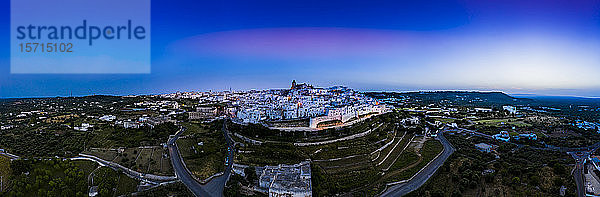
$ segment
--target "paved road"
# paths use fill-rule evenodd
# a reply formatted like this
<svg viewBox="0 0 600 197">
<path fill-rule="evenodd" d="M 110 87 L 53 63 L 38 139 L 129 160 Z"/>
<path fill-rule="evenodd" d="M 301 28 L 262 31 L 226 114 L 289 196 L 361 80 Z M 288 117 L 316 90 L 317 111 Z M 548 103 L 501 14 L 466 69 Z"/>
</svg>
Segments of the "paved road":
<svg viewBox="0 0 600 197">
<path fill-rule="evenodd" d="M 441 142 L 444 147 L 442 154 L 434 160 L 409 181 L 408 182 L 392 186 L 385 191 L 381 196 L 402 196 L 407 194 L 417 189 L 423 185 L 437 170 L 448 158 L 455 150 L 449 142 L 443 135 L 443 131 L 438 134 L 438 138 Z"/>
<path fill-rule="evenodd" d="M 584 163 L 588 156 L 589 156 L 589 152 L 581 151 L 577 151 L 579 152 L 568 152 L 576 161 L 575 169 L 574 170 L 573 175 L 576 183 L 577 191 L 577 196 L 581 197 L 585 197 L 585 182 L 583 174 L 584 168 Z"/>
<path fill-rule="evenodd" d="M 574 170 L 573 175 L 576 183 L 577 191 L 577 195 L 580 197 L 584 197 L 586 196 L 585 185 L 584 170 L 584 166 L 586 161 L 593 152 L 595 152 L 598 147 L 594 147 L 592 145 L 588 151 L 580 151 L 568 152 L 576 161 L 575 169 Z"/>
<path fill-rule="evenodd" d="M 223 196 L 223 192 L 225 185 L 229 178 L 231 174 L 233 164 L 232 160 L 233 160 L 234 151 L 233 142 L 229 135 L 229 132 L 226 127 L 224 123 L 222 129 L 225 136 L 228 149 L 228 164 L 223 175 L 214 178 L 210 180 L 207 184 L 203 185 L 198 182 L 192 177 L 190 173 L 185 166 L 183 162 L 179 153 L 178 148 L 175 142 L 183 132 L 187 128 L 182 128 L 173 138 L 169 139 L 168 144 L 169 152 L 171 156 L 171 159 L 176 176 L 178 177 L 195 196 L 203 196 L 201 197 L 210 196 L 219 197 Z"/>
<path fill-rule="evenodd" d="M 130 169 L 123 166 L 117 163 L 109 161 L 104 160 L 95 156 L 80 153 L 78 157 L 70 158 L 70 160 L 87 160 L 92 161 L 97 163 L 101 166 L 107 166 L 113 169 L 122 171 L 122 172 L 131 177 L 150 183 L 154 184 L 158 184 L 162 182 L 167 182 L 171 181 L 176 180 L 176 177 L 170 176 L 162 176 L 158 175 L 141 173 Z"/>
<path fill-rule="evenodd" d="M 201 184 L 196 181 L 189 173 L 185 167 L 183 163 L 175 142 L 183 132 L 187 128 L 182 128 L 173 138 L 169 139 L 168 143 L 168 147 L 171 158 L 171 161 L 176 175 L 186 186 L 195 196 L 200 196 L 204 197 L 213 196 L 203 188 Z"/>
<path fill-rule="evenodd" d="M 577 191 L 577 196 L 580 197 L 585 197 L 585 183 L 583 175 L 583 169 L 584 169 L 582 164 L 578 163 L 576 166 L 574 173 L 574 178 L 576 183 Z"/>
<path fill-rule="evenodd" d="M 224 122 L 222 129 L 226 139 L 227 147 L 229 147 L 228 152 L 228 164 L 225 170 L 223 175 L 214 178 L 205 185 L 203 185 L 204 189 L 215 196 L 223 196 L 223 194 L 224 188 L 231 174 L 233 165 L 232 159 L 233 160 L 234 149 L 233 144 L 234 146 L 233 140 L 229 137 L 229 132 L 226 127 L 226 125 Z"/>
<path fill-rule="evenodd" d="M 0 155 L 6 156 L 7 157 L 11 160 L 15 160 L 19 159 L 19 156 L 14 155 L 6 152 L 0 152 Z"/>
</svg>

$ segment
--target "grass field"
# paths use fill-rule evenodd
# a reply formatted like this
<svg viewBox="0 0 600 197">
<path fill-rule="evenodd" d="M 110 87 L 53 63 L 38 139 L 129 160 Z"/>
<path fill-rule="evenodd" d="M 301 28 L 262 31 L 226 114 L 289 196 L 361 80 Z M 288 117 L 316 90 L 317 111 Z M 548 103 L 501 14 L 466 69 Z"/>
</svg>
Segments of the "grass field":
<svg viewBox="0 0 600 197">
<path fill-rule="evenodd" d="M 407 144 L 410 143 L 414 136 L 414 134 L 410 133 L 412 134 L 407 134 L 402 141 L 400 141 L 393 151 L 393 152 L 390 153 L 386 160 L 381 163 L 381 167 L 385 169 L 389 169 L 393 164 L 393 163 L 397 161 L 397 159 L 400 155 L 402 153 L 406 152 L 405 147 L 406 149 Z"/>
<path fill-rule="evenodd" d="M 194 197 L 194 194 L 189 191 L 189 189 L 181 182 L 179 181 L 174 183 L 163 185 L 160 186 L 152 189 L 137 193 L 137 196 L 152 197 L 163 197 L 167 196 L 180 197 Z"/>
<path fill-rule="evenodd" d="M 514 118 L 506 118 L 504 119 L 492 119 L 478 120 L 474 121 L 475 123 L 480 124 L 485 127 L 486 126 L 497 126 L 508 125 L 518 127 L 527 127 L 532 126 L 531 124 L 527 123 L 520 119 Z"/>
<path fill-rule="evenodd" d="M 227 151 L 225 138 L 220 128 L 214 125 L 208 125 L 189 123 L 185 125 L 189 129 L 185 131 L 184 136 L 177 140 L 177 145 L 180 151 L 186 165 L 193 175 L 202 180 L 208 178 L 214 174 L 224 171 L 226 156 L 226 151 Z"/>
<path fill-rule="evenodd" d="M 94 181 L 94 185 L 99 186 L 99 190 L 100 196 L 108 195 L 113 196 L 118 196 L 130 194 L 137 191 L 137 186 L 139 182 L 118 171 L 116 171 L 107 167 L 102 167 L 95 172 L 93 177 Z"/>
<path fill-rule="evenodd" d="M 9 189 L 9 182 L 10 184 L 9 176 L 11 175 L 10 160 L 9 158 L 0 155 L 0 175 L 2 178 L 2 186 L 0 189 L 0 191 L 5 191 L 8 187 Z"/>
<path fill-rule="evenodd" d="M 397 176 L 394 176 L 389 179 L 391 183 L 392 182 L 404 180 L 411 178 L 415 174 L 424 167 L 432 160 L 443 150 L 443 146 L 439 141 L 435 140 L 429 140 L 424 143 L 422 148 L 420 150 L 408 151 L 402 154 L 407 154 L 404 158 L 408 160 L 408 162 L 398 159 L 395 164 L 399 171 Z M 405 163 L 409 165 L 403 165 L 400 163 Z"/>
<path fill-rule="evenodd" d="M 448 118 L 441 118 L 435 117 L 437 118 L 431 118 L 435 121 L 439 121 L 443 123 L 452 123 L 458 120 L 454 119 Z"/>
<path fill-rule="evenodd" d="M 190 135 L 196 133 L 207 133 L 211 131 L 210 125 L 209 125 L 198 123 L 184 122 L 180 124 L 184 127 L 186 127 L 186 131 L 182 134 L 183 136 L 188 135 Z"/>
<path fill-rule="evenodd" d="M 159 146 L 153 146 L 151 147 L 144 147 L 128 148 L 124 149 L 123 153 L 118 154 L 117 150 L 103 149 L 92 149 L 83 153 L 93 155 L 105 160 L 115 162 L 139 172 L 160 175 L 174 175 L 168 154 L 168 150 Z"/>
<path fill-rule="evenodd" d="M 317 171 L 314 176 L 316 182 L 315 195 L 329 195 L 333 193 L 339 193 L 343 195 L 357 196 L 371 196 L 376 195 L 384 189 L 386 183 L 393 182 L 410 178 L 426 165 L 438 154 L 442 151 L 443 147 L 439 141 L 432 139 L 420 137 L 413 138 L 414 134 L 410 133 L 403 137 L 399 136 L 391 145 L 381 151 L 381 155 L 374 161 L 368 157 L 354 157 L 331 161 L 314 162 L 313 172 Z"/>
<path fill-rule="evenodd" d="M 197 140 L 193 139 L 177 139 L 177 144 L 186 164 L 186 165 L 193 175 L 202 180 L 203 180 L 215 174 L 224 170 L 224 158 L 225 154 L 223 152 L 215 150 L 210 150 L 201 146 L 197 146 Z"/>
<path fill-rule="evenodd" d="M 358 138 L 329 144 L 313 146 L 298 147 L 301 151 L 309 155 L 310 155 L 311 159 L 316 160 L 331 159 L 349 156 L 349 155 L 353 155 L 368 154 L 374 151 L 390 141 L 388 140 L 393 140 L 394 135 L 392 131 L 394 131 L 393 126 L 385 124 L 381 126 L 367 135 L 363 137 Z M 399 134 L 398 138 L 403 134 Z"/>
</svg>

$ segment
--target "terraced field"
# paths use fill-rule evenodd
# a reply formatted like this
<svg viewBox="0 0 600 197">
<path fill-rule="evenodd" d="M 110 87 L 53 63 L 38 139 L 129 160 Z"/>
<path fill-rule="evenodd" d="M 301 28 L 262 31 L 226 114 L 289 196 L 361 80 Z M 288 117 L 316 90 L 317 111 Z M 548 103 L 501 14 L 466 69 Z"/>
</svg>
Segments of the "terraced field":
<svg viewBox="0 0 600 197">
<path fill-rule="evenodd" d="M 313 161 L 313 172 L 317 171 L 315 178 L 318 184 L 315 193 L 318 195 L 330 194 L 342 191 L 343 195 L 356 196 L 371 196 L 376 195 L 385 189 L 387 183 L 409 179 L 432 160 L 436 156 L 441 152 L 443 148 L 440 142 L 434 139 L 422 137 L 416 137 L 415 133 L 410 133 L 403 131 L 397 131 L 393 141 L 383 144 L 380 148 L 373 152 L 368 154 L 356 156 L 344 157 L 332 160 L 323 160 Z"/>
<path fill-rule="evenodd" d="M 435 140 L 428 140 L 423 144 L 423 148 L 416 150 L 411 150 L 404 152 L 401 156 L 402 159 L 397 160 L 394 164 L 391 171 L 395 173 L 391 173 L 387 176 L 384 176 L 384 179 L 388 182 L 395 182 L 409 179 L 436 157 L 443 150 L 443 146 L 439 141 Z"/>
<path fill-rule="evenodd" d="M 374 196 L 382 192 L 388 183 L 410 178 L 431 161 L 442 149 L 441 143 L 435 139 L 421 136 L 422 127 L 405 127 L 396 122 L 401 115 L 391 116 L 387 119 L 367 124 L 358 124 L 353 127 L 352 132 L 341 132 L 337 133 L 330 131 L 322 136 L 317 136 L 320 141 L 316 141 L 317 137 L 313 135 L 308 142 L 304 137 L 292 139 L 285 141 L 271 141 L 262 138 L 258 135 L 242 135 L 257 140 L 261 140 L 262 144 L 253 144 L 237 137 L 233 139 L 246 145 L 237 147 L 239 151 L 235 158 L 234 163 L 253 166 L 288 164 L 292 164 L 307 160 L 312 162 L 312 168 L 313 196 L 331 196 L 335 195 L 352 196 Z M 295 134 L 277 133 L 277 131 L 269 131 L 278 135 L 269 139 L 277 139 L 286 136 L 294 136 L 301 135 L 300 132 Z M 366 132 L 370 131 L 365 135 L 349 139 L 348 136 Z M 339 141 L 327 141 L 345 138 Z M 265 131 L 262 135 L 270 133 Z"/>
</svg>

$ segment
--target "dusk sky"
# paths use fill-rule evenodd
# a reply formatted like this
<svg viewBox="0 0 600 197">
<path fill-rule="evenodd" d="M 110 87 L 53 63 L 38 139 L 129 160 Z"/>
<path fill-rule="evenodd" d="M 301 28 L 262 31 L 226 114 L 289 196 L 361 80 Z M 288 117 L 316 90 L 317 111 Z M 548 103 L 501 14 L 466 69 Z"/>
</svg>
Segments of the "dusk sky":
<svg viewBox="0 0 600 197">
<path fill-rule="evenodd" d="M 496 90 L 511 93 L 530 93 L 544 95 L 567 95 L 600 97 L 600 1 L 564 1 L 542 0 L 487 1 L 477 0 L 455 1 L 281 1 L 244 1 L 152 0 L 151 39 L 152 66 L 150 74 L 10 74 L 10 10 L 9 1 L 0 1 L 0 40 L 0 70 L 0 97 L 26 97 L 106 94 L 118 95 L 168 93 L 177 91 L 238 90 L 276 88 L 287 88 L 293 79 L 319 86 L 343 85 L 363 91 L 460 90 Z"/>
</svg>

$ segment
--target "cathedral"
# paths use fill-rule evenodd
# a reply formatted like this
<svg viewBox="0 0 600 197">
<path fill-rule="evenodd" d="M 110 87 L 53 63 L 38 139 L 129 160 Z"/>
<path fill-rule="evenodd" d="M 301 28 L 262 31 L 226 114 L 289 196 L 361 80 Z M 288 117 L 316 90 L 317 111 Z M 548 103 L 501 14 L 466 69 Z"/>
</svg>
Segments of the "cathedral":
<svg viewBox="0 0 600 197">
<path fill-rule="evenodd" d="M 295 80 L 293 80 L 291 86 L 290 90 L 291 88 L 292 90 L 297 89 L 312 89 L 313 87 L 314 86 L 305 83 L 297 84 Z"/>
</svg>

